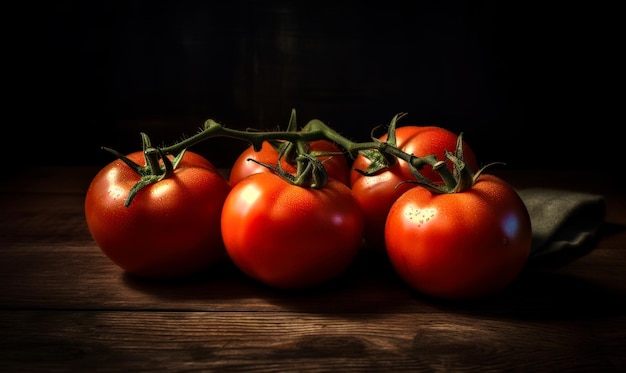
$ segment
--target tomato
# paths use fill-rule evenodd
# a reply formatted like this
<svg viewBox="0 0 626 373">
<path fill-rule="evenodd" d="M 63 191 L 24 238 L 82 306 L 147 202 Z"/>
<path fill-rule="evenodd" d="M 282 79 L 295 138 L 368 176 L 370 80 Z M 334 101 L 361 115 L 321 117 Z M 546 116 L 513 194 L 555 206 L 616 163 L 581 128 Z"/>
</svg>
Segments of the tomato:
<svg viewBox="0 0 626 373">
<path fill-rule="evenodd" d="M 140 179 L 139 175 L 130 167 L 119 159 L 110 163 L 96 174 L 87 190 L 84 206 L 87 225 L 94 240 L 105 255 L 117 265 L 128 273 L 145 278 L 169 278 L 189 275 L 204 269 L 225 258 L 225 250 L 221 237 L 220 220 L 223 203 L 231 188 L 227 181 L 207 159 L 195 153 L 187 151 L 172 176 L 145 187 L 138 192 L 127 208 L 125 202 L 130 190 Z M 126 156 L 139 165 L 145 165 L 143 152 L 139 151 Z"/>
<path fill-rule="evenodd" d="M 385 170 L 370 176 L 365 176 L 355 170 L 361 170 L 365 171 L 372 161 L 360 153 L 354 160 L 350 174 L 350 182 L 351 188 L 365 215 L 365 237 L 368 247 L 384 251 L 384 231 L 387 214 L 393 202 L 401 195 L 416 184 L 399 184 L 404 181 L 415 180 L 407 162 L 400 159 L 394 164 Z M 420 157 L 424 157 L 432 154 L 436 155 L 438 160 L 446 160 L 445 151 L 455 152 L 458 136 L 445 128 L 433 126 L 405 126 L 396 128 L 396 147 L 404 152 Z M 469 168 L 474 171 L 478 171 L 478 162 L 475 154 L 467 143 L 463 143 L 464 160 Z M 441 182 L 440 175 L 427 164 L 420 172 L 426 177 L 435 182 Z M 386 134 L 379 138 L 382 142 L 387 140 Z M 452 171 L 452 165 L 448 160 L 448 166 Z"/>
<path fill-rule="evenodd" d="M 228 256 L 241 271 L 256 280 L 272 287 L 286 289 L 304 288 L 319 285 L 336 277 L 348 268 L 355 257 L 362 243 L 363 227 L 363 216 L 348 186 L 334 179 L 330 179 L 324 188 L 316 189 L 293 185 L 274 173 L 262 172 L 247 177 L 235 185 L 225 201 L 221 219 L 222 233 Z"/>
<path fill-rule="evenodd" d="M 393 203 L 386 220 L 385 237 L 388 257 L 399 276 L 414 289 L 431 296 L 446 299 L 468 299 L 493 295 L 508 286 L 521 272 L 529 255 L 532 237 L 530 219 L 525 205 L 512 187 L 501 179 L 489 174 L 481 174 L 475 184 L 468 189 L 457 193 L 434 193 L 420 186 L 408 190 Z"/>
<path fill-rule="evenodd" d="M 261 150 L 257 151 L 251 146 L 243 151 L 235 161 L 231 169 L 229 182 L 233 186 L 250 174 L 261 172 L 271 172 L 268 168 L 248 159 L 253 159 L 260 162 L 275 165 L 277 164 L 279 153 L 269 142 L 263 142 Z M 318 157 L 323 163 L 329 177 L 333 178 L 347 185 L 349 184 L 349 165 L 346 157 L 342 154 L 337 154 L 328 156 L 320 156 Z M 309 145 L 311 150 L 319 152 L 341 152 L 340 148 L 331 142 L 324 140 L 313 141 Z M 296 168 L 294 164 L 290 164 L 284 157 L 281 161 L 281 165 L 287 173 L 295 174 Z"/>
</svg>

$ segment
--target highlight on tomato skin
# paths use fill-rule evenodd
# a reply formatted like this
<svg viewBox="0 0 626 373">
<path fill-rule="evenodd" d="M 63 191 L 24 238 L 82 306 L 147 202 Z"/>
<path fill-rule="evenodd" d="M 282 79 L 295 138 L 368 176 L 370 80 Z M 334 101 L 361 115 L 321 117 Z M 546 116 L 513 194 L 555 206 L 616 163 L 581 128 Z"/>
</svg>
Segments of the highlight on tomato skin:
<svg viewBox="0 0 626 373">
<path fill-rule="evenodd" d="M 99 171 L 92 180 L 86 193 L 84 205 L 86 221 L 91 235 L 101 251 L 116 265 L 126 272 L 135 276 L 152 279 L 165 279 L 188 276 L 209 268 L 226 259 L 219 222 L 223 203 L 231 189 L 229 183 L 208 160 L 196 153 L 187 151 L 173 174 L 169 177 L 145 187 L 139 191 L 129 206 L 124 205 L 130 190 L 141 178 L 133 169 L 119 159 L 112 162 Z M 144 153 L 139 151 L 126 156 L 136 163 L 144 163 Z"/>
<path fill-rule="evenodd" d="M 482 174 L 471 188 L 459 193 L 438 194 L 421 187 L 412 188 L 397 199 L 391 207 L 386 221 L 385 236 L 388 257 L 397 274 L 414 290 L 431 297 L 450 300 L 474 299 L 492 296 L 506 289 L 522 272 L 530 253 L 532 234 L 529 214 L 522 200 L 512 187 L 501 179 L 489 174 Z"/>
<path fill-rule="evenodd" d="M 224 203 L 221 222 L 223 238 L 228 256 L 235 266 L 248 276 L 268 286 L 281 289 L 300 289 L 314 287 L 328 282 L 338 277 L 351 265 L 361 246 L 363 234 L 363 217 L 357 202 L 346 185 L 334 179 L 329 179 L 327 185 L 320 189 L 305 188 L 291 184 L 275 174 L 263 172 L 248 176 L 235 185 Z"/>
<path fill-rule="evenodd" d="M 386 169 L 374 175 L 366 176 L 359 172 L 367 169 L 371 161 L 361 153 L 355 159 L 350 171 L 350 185 L 364 212 L 366 221 L 365 237 L 368 247 L 384 252 L 385 248 L 384 227 L 387 214 L 393 202 L 401 195 L 409 189 L 418 184 L 404 183 L 415 179 L 407 162 L 400 159 Z M 404 126 L 395 128 L 396 140 L 396 147 L 405 152 L 419 157 L 423 157 L 433 154 L 440 160 L 446 160 L 445 151 L 454 152 L 457 145 L 458 135 L 442 127 L 434 126 Z M 474 172 L 478 171 L 479 165 L 476 155 L 470 145 L 464 142 L 463 147 L 464 162 Z M 429 164 L 419 171 L 427 178 L 436 182 L 441 181 L 441 177 Z M 387 141 L 388 135 L 379 136 L 379 141 Z M 448 161 L 448 167 L 452 170 L 452 165 Z"/>
</svg>

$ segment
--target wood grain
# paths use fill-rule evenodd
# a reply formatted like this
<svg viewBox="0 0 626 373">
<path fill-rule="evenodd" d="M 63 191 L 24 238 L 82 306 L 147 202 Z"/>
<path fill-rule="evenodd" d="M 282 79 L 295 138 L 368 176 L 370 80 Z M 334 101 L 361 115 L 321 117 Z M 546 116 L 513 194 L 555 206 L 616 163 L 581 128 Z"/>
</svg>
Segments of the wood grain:
<svg viewBox="0 0 626 373">
<path fill-rule="evenodd" d="M 354 371 L 379 371 L 389 369 L 396 371 L 509 371 L 615 371 L 626 366 L 626 360 L 613 347 L 623 342 L 614 328 L 626 326 L 626 317 L 596 321 L 522 321 L 481 318 L 458 315 L 419 313 L 393 314 L 321 314 L 278 312 L 189 312 L 25 311 L 17 312 L 3 311 L 0 315 L 3 331 L 1 368 L 20 367 L 28 371 L 37 370 L 91 369 L 95 367 L 98 371 L 204 371 L 208 370 L 249 371 L 331 371 L 336 369 Z"/>
<path fill-rule="evenodd" d="M 448 371 L 617 372 L 626 371 L 626 211 L 623 197 L 610 177 L 595 175 L 592 182 L 571 173 L 514 172 L 502 175 L 518 187 L 545 186 L 600 192 L 608 199 L 607 221 L 593 251 L 565 265 L 529 265 L 515 283 L 496 297 L 468 302 L 443 302 L 428 298 L 409 289 L 395 275 L 385 258 L 376 252 L 362 251 L 348 271 L 326 286 L 305 291 L 279 291 L 264 286 L 244 276 L 228 261 L 189 279 L 165 282 L 139 280 L 122 272 L 101 253 L 90 236 L 83 215 L 83 197 L 95 168 L 40 168 L 0 183 L 0 370 L 10 372 L 103 371 L 118 372 L 245 371 L 283 372 L 288 371 Z"/>
</svg>

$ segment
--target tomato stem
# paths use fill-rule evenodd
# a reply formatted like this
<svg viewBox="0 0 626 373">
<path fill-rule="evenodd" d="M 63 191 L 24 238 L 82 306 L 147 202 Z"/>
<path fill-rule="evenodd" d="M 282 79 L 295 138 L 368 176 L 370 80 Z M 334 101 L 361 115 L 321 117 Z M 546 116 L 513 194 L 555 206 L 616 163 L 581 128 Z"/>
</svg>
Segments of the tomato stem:
<svg viewBox="0 0 626 373">
<path fill-rule="evenodd" d="M 372 141 L 362 142 L 354 142 L 346 138 L 318 119 L 314 119 L 308 122 L 301 131 L 297 131 L 295 109 L 292 110 L 287 131 L 245 131 L 228 128 L 210 118 L 205 121 L 203 130 L 196 134 L 172 145 L 158 149 L 165 154 L 180 155 L 185 149 L 214 137 L 228 137 L 246 141 L 258 152 L 264 142 L 283 142 L 295 144 L 297 169 L 294 180 L 313 180 L 309 178 L 301 178 L 303 172 L 310 172 L 312 166 L 314 170 L 317 165 L 309 165 L 313 157 L 300 155 L 311 155 L 306 145 L 312 141 L 325 140 L 332 142 L 343 149 L 353 160 L 361 152 L 367 152 L 373 156 L 383 157 L 382 164 L 365 174 L 373 174 L 389 166 L 394 160 L 401 159 L 407 162 L 416 178 L 415 182 L 442 193 L 458 192 L 465 189 L 473 183 L 473 173 L 464 165 L 462 150 L 462 136 L 459 136 L 456 153 L 446 157 L 454 163 L 454 173 L 447 166 L 445 160 L 438 160 L 435 155 L 420 157 L 405 152 L 396 147 L 395 132 L 396 122 L 407 114 L 403 113 L 396 114 L 388 126 L 388 141 L 380 141 L 372 136 Z M 426 165 L 430 165 L 440 176 L 443 181 L 443 185 L 434 183 L 421 175 L 420 170 Z M 150 164 L 151 169 L 155 174 L 164 172 L 158 166 L 158 155 L 150 156 L 145 148 L 146 159 Z M 315 177 L 316 188 L 324 178 Z M 286 151 L 283 156 L 291 157 Z M 161 157 L 165 162 L 166 157 Z"/>
<path fill-rule="evenodd" d="M 152 175 L 161 175 L 166 172 L 161 168 L 160 163 L 160 156 L 161 152 L 155 148 L 149 148 L 144 150 L 144 154 L 146 162 L 146 165 L 149 169 L 149 173 Z M 171 162 L 170 165 L 171 167 Z"/>
</svg>

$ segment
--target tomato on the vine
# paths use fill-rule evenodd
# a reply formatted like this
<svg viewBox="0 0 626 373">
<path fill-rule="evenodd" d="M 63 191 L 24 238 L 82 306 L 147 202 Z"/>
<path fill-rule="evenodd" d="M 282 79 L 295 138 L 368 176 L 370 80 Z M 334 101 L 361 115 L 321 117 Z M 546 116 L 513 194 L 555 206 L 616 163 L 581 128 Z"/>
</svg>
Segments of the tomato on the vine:
<svg viewBox="0 0 626 373">
<path fill-rule="evenodd" d="M 372 175 L 364 175 L 357 170 L 366 171 L 371 162 L 363 153 L 359 153 L 353 163 L 350 173 L 350 184 L 354 195 L 360 204 L 365 216 L 365 238 L 369 247 L 380 250 L 384 250 L 384 231 L 387 214 L 393 202 L 401 195 L 417 184 L 403 183 L 415 179 L 406 161 L 399 159 L 387 168 Z M 434 126 L 404 126 L 395 128 L 396 147 L 406 153 L 421 157 L 435 155 L 438 160 L 446 160 L 448 167 L 452 170 L 452 164 L 445 156 L 445 151 L 455 152 L 458 136 L 445 128 Z M 464 160 L 467 166 L 473 171 L 477 171 L 479 165 L 475 154 L 467 143 L 463 143 Z M 441 182 L 441 177 L 430 165 L 426 165 L 420 171 L 423 176 L 436 183 Z M 385 142 L 389 135 L 385 134 L 378 139 Z"/>
<path fill-rule="evenodd" d="M 520 274 L 528 258 L 532 239 L 530 218 L 524 203 L 516 192 L 508 183 L 493 175 L 481 174 L 470 188 L 456 193 L 434 193 L 421 186 L 408 190 L 394 202 L 387 216 L 385 232 L 385 238 L 388 257 L 399 276 L 414 289 L 430 296 L 446 299 L 466 299 L 490 296 L 504 289 Z"/>
<path fill-rule="evenodd" d="M 105 255 L 123 270 L 137 276 L 156 279 L 186 276 L 205 269 L 225 258 L 225 250 L 221 236 L 220 221 L 223 203 L 231 188 L 227 180 L 207 159 L 196 153 L 186 151 L 171 176 L 146 186 L 137 193 L 128 207 L 124 206 L 130 190 L 142 178 L 130 166 L 119 159 L 108 164 L 95 175 L 87 191 L 84 206 L 87 225 L 94 240 Z M 145 164 L 144 152 L 138 151 L 125 156 L 130 160 L 140 165 Z"/>
<path fill-rule="evenodd" d="M 236 185 L 239 181 L 251 174 L 262 172 L 271 172 L 268 168 L 256 162 L 276 165 L 279 157 L 279 153 L 269 142 L 264 141 L 261 148 L 258 152 L 251 146 L 244 150 L 233 163 L 230 173 L 229 181 L 232 186 Z M 322 155 L 317 158 L 324 163 L 323 164 L 329 177 L 333 178 L 347 185 L 349 184 L 349 178 L 350 168 L 346 157 L 341 153 L 341 149 L 330 141 L 322 140 L 317 140 L 308 144 L 310 151 L 318 152 L 337 153 L 329 155 Z M 284 156 L 281 160 L 281 167 L 287 172 L 293 174 L 297 171 L 295 164 L 288 162 Z"/>
<path fill-rule="evenodd" d="M 234 185 L 224 204 L 221 221 L 222 233 L 228 256 L 241 271 L 250 277 L 272 287 L 286 289 L 312 287 L 328 281 L 338 276 L 349 267 L 361 246 L 363 231 L 363 218 L 358 204 L 352 196 L 349 187 L 335 179 L 330 178 L 324 187 L 317 189 L 293 185 L 273 172 L 260 172 L 246 177 Z"/>
</svg>

